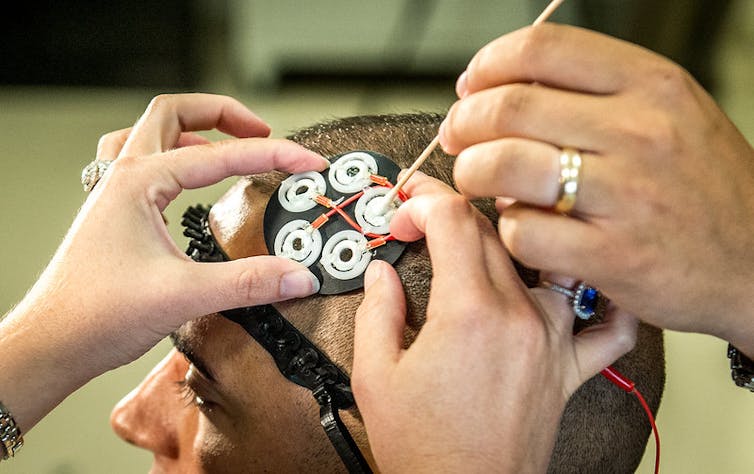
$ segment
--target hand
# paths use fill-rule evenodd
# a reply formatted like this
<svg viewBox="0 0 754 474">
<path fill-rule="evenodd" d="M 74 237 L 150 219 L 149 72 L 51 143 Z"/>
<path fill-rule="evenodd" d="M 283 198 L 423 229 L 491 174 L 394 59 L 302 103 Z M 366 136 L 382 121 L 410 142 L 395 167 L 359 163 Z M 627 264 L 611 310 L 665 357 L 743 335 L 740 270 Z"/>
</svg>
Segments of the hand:
<svg viewBox="0 0 754 474">
<path fill-rule="evenodd" d="M 577 387 L 633 347 L 636 331 L 635 319 L 613 308 L 603 323 L 573 337 L 573 315 L 559 294 L 539 288 L 529 292 L 516 273 L 507 254 L 490 223 L 464 199 L 439 182 L 416 174 L 406 189 L 412 197 L 399 210 L 391 224 L 391 233 L 401 240 L 414 241 L 425 236 L 434 271 L 426 322 L 412 346 L 403 348 L 406 308 L 400 280 L 392 267 L 378 260 L 370 264 L 365 277 L 365 297 L 357 313 L 352 385 L 376 461 L 383 472 L 545 472 L 564 405 Z"/>
<path fill-rule="evenodd" d="M 291 172 L 325 169 L 325 159 L 289 141 L 264 138 L 269 134 L 269 127 L 240 103 L 227 97 L 196 94 L 157 97 L 133 128 L 105 135 L 98 146 L 97 159 L 115 159 L 108 172 L 89 195 L 58 251 L 32 290 L 0 326 L 4 356 L 0 362 L 0 395 L 25 431 L 68 394 L 96 375 L 134 360 L 183 323 L 199 316 L 234 307 L 262 304 L 310 294 L 318 289 L 315 278 L 302 266 L 287 259 L 263 256 L 215 264 L 194 263 L 178 248 L 168 234 L 161 212 L 183 190 L 213 184 L 229 176 L 251 174 L 276 169 Z M 238 138 L 211 144 L 191 131 L 216 128 Z"/>
<path fill-rule="evenodd" d="M 712 333 L 728 340 L 754 354 L 754 245 L 754 150 L 703 89 L 679 66 L 642 48 L 592 32 L 565 26 L 545 24 L 523 29 L 497 39 L 478 52 L 457 84 L 460 100 L 453 106 L 442 128 L 441 143 L 448 152 L 458 155 L 455 170 L 456 185 L 467 197 L 494 196 L 517 200 L 511 207 L 500 206 L 499 232 L 511 254 L 530 266 L 584 280 L 601 288 L 617 305 L 654 324 L 671 329 Z M 558 193 L 559 154 L 562 147 L 578 148 L 584 160 L 576 205 L 570 217 L 550 212 Z"/>
</svg>

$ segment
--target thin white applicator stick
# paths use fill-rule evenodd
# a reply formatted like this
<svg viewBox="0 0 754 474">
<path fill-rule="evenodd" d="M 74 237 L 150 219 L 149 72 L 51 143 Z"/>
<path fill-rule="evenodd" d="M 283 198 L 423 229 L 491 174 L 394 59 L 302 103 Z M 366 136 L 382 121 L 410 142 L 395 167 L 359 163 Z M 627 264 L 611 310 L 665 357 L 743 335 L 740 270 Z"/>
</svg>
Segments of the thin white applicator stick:
<svg viewBox="0 0 754 474">
<path fill-rule="evenodd" d="M 386 194 L 380 210 L 380 214 L 385 214 L 395 199 L 399 192 L 409 179 L 418 169 L 434 150 L 439 143 L 439 135 L 437 135 L 429 144 L 391 190 Z M 536 26 L 547 20 L 551 15 L 565 0 L 552 0 L 531 25 Z"/>
<path fill-rule="evenodd" d="M 542 23 L 548 19 L 551 15 L 565 0 L 552 0 L 539 16 L 532 24 L 532 26 L 536 26 Z"/>
<path fill-rule="evenodd" d="M 437 135 L 424 150 L 407 171 L 402 176 L 393 188 L 385 195 L 385 199 L 383 203 L 383 208 L 381 213 L 384 214 L 394 200 L 401 188 L 405 185 L 408 180 L 418 169 L 434 150 L 439 143 L 439 135 Z"/>
</svg>

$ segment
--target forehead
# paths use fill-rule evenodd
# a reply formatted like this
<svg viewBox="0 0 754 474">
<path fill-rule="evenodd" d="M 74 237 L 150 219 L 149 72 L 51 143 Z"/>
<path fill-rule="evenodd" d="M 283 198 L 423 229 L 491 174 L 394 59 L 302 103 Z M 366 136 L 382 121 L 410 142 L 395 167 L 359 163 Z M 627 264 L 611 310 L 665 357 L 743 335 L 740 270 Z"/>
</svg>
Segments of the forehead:
<svg viewBox="0 0 754 474">
<path fill-rule="evenodd" d="M 242 178 L 225 193 L 212 207 L 209 218 L 210 228 L 217 242 L 226 254 L 232 259 L 268 254 L 264 240 L 263 223 L 265 209 L 270 196 L 281 179 L 281 175 L 277 173 L 270 173 L 256 177 Z"/>
</svg>

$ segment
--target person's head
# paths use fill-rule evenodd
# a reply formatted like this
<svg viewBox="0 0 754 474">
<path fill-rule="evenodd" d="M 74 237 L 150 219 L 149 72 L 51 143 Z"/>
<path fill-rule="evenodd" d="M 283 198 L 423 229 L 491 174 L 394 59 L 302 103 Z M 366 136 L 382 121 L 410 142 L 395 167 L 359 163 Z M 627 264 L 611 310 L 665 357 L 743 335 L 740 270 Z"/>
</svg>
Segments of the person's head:
<svg viewBox="0 0 754 474">
<path fill-rule="evenodd" d="M 335 472 L 345 470 L 319 422 L 319 408 L 310 391 L 285 379 L 267 352 L 239 325 L 220 315 L 209 315 L 182 326 L 173 337 L 176 347 L 112 412 L 112 425 L 121 438 L 154 452 L 157 467 L 183 472 L 287 472 L 292 471 Z M 578 390 L 566 407 L 551 464 L 552 472 L 633 472 L 640 461 L 651 429 L 634 399 L 597 376 Z M 354 150 L 370 150 L 388 156 L 400 166 L 407 167 L 436 134 L 442 116 L 427 114 L 355 117 L 317 125 L 298 132 L 291 139 L 328 157 Z M 263 217 L 269 197 L 285 176 L 278 172 L 239 180 L 213 207 L 208 220 L 215 240 L 230 259 L 268 253 L 263 235 Z M 318 295 L 273 306 L 346 373 L 350 373 L 353 350 L 353 318 L 364 293 L 358 290 L 338 295 Z M 664 362 L 661 332 L 644 325 L 640 326 L 636 348 L 615 364 L 617 368 L 634 380 L 656 412 L 664 384 Z M 431 278 L 431 267 L 425 245 L 421 241 L 410 244 L 395 266 L 405 286 L 409 311 L 406 344 L 411 342 L 423 323 Z M 356 407 L 340 413 L 364 456 L 375 466 L 369 452 L 368 442 Z M 422 166 L 422 172 L 452 184 L 452 158 L 438 151 Z M 496 217 L 493 203 L 480 200 L 480 207 L 492 220 Z M 536 283 L 536 273 L 518 267 L 529 286 Z M 184 381 L 199 394 L 185 393 Z"/>
</svg>

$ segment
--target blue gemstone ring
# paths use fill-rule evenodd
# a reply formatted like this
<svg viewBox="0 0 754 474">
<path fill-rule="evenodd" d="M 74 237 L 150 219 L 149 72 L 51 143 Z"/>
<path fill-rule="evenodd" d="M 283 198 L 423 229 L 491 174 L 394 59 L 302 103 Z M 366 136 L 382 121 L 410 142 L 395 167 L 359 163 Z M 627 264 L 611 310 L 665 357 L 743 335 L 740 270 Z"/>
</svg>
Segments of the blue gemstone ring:
<svg viewBox="0 0 754 474">
<path fill-rule="evenodd" d="M 569 289 L 557 284 L 544 280 L 540 282 L 539 286 L 549 289 L 566 296 L 569 300 L 573 311 L 576 316 L 583 320 L 587 320 L 595 316 L 605 305 L 606 300 L 598 289 L 588 285 L 584 282 L 580 282 L 575 289 Z"/>
</svg>

